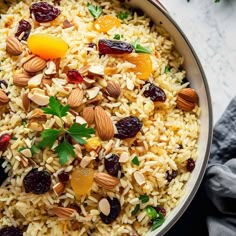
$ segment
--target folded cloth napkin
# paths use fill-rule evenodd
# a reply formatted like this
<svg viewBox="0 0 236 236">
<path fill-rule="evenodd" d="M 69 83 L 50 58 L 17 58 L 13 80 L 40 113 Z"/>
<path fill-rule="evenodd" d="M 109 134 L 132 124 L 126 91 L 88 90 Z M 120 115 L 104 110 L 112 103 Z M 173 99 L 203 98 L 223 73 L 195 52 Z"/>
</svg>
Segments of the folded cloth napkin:
<svg viewBox="0 0 236 236">
<path fill-rule="evenodd" d="M 236 236 L 236 96 L 226 109 L 223 115 L 214 127 L 212 148 L 208 166 L 202 183 L 196 195 L 188 209 L 176 224 L 165 236 L 175 236 L 180 235 L 185 236 L 190 236 L 199 235 L 203 236 L 207 235 L 212 236 Z"/>
</svg>

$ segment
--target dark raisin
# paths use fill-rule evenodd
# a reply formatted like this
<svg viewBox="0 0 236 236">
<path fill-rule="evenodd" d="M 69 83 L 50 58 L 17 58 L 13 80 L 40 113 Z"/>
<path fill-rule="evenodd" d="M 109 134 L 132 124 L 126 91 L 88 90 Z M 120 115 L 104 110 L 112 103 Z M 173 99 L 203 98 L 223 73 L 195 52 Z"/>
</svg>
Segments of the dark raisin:
<svg viewBox="0 0 236 236">
<path fill-rule="evenodd" d="M 59 181 L 63 183 L 67 183 L 69 181 L 70 177 L 69 173 L 64 171 L 63 171 L 59 173 L 58 176 Z"/>
<path fill-rule="evenodd" d="M 16 37 L 18 37 L 23 33 L 25 34 L 23 35 L 22 40 L 26 40 L 25 41 L 28 39 L 31 29 L 31 25 L 28 21 L 24 20 L 21 20 L 19 23 L 17 31 L 15 34 Z"/>
<path fill-rule="evenodd" d="M 49 191 L 51 184 L 51 176 L 48 172 L 44 170 L 43 171 L 39 171 L 36 169 L 32 169 L 24 178 L 23 183 L 25 190 L 26 193 L 33 192 L 31 193 L 38 194 L 43 194 Z"/>
<path fill-rule="evenodd" d="M 112 223 L 118 216 L 119 215 L 121 210 L 121 206 L 119 200 L 116 198 L 111 199 L 108 197 L 107 199 L 110 205 L 110 212 L 108 216 L 107 214 L 107 216 L 102 213 L 100 213 L 101 221 L 102 219 L 103 223 L 108 224 Z"/>
<path fill-rule="evenodd" d="M 30 15 L 34 15 L 36 21 L 40 23 L 53 21 L 61 12 L 59 9 L 51 5 L 46 2 L 40 2 L 36 3 L 33 3 L 30 8 Z"/>
<path fill-rule="evenodd" d="M 177 177 L 178 173 L 178 171 L 176 170 L 172 170 L 171 172 L 169 171 L 166 172 L 167 175 L 166 176 L 167 181 L 170 182 L 175 178 Z"/>
<path fill-rule="evenodd" d="M 0 80 L 0 89 L 3 89 L 8 87 L 8 83 L 4 80 Z"/>
<path fill-rule="evenodd" d="M 0 151 L 3 151 L 4 152 L 7 148 L 9 144 L 11 137 L 9 134 L 2 134 L 4 135 L 0 136 Z"/>
<path fill-rule="evenodd" d="M 7 179 L 8 175 L 5 170 L 6 169 L 2 167 L 2 165 L 5 160 L 2 158 L 0 158 L 0 186 L 1 186 L 3 182 Z"/>
<path fill-rule="evenodd" d="M 76 83 L 81 83 L 83 82 L 83 78 L 82 75 L 77 71 L 79 70 L 73 69 L 69 70 L 68 70 L 67 74 L 68 82 L 71 83 L 78 84 Z"/>
<path fill-rule="evenodd" d="M 161 102 L 165 102 L 166 98 L 166 95 L 164 91 L 159 87 L 158 87 L 152 83 L 148 83 L 145 87 L 145 92 L 144 90 L 143 94 L 145 97 L 149 97 L 153 102 L 157 102 L 157 101 Z"/>
<path fill-rule="evenodd" d="M 157 213 L 161 213 L 164 217 L 166 216 L 166 212 L 165 208 L 161 206 L 157 206 L 156 209 Z"/>
<path fill-rule="evenodd" d="M 134 50 L 133 49 L 132 45 L 126 42 L 114 40 L 100 39 L 98 43 L 98 47 L 99 53 L 103 55 L 106 54 L 119 54 L 130 53 Z"/>
<path fill-rule="evenodd" d="M 186 167 L 189 172 L 192 172 L 194 170 L 195 166 L 195 161 L 191 158 L 190 157 L 187 161 L 187 163 Z"/>
<path fill-rule="evenodd" d="M 109 158 L 105 158 L 104 165 L 105 163 L 105 168 L 110 175 L 118 177 L 116 176 L 118 176 L 118 172 L 121 171 L 121 166 L 119 162 L 119 158 L 116 154 L 112 154 Z"/>
<path fill-rule="evenodd" d="M 138 118 L 133 116 L 128 116 L 130 117 L 126 117 L 118 121 L 115 125 L 118 133 L 116 134 L 115 135 L 116 138 L 123 139 L 135 137 L 137 133 L 141 130 L 143 124 L 142 123 Z"/>
<path fill-rule="evenodd" d="M 11 226 L 5 226 L 7 227 L 2 227 L 4 228 L 0 229 L 0 235 L 3 236 L 23 236 L 23 232 L 17 227 Z"/>
</svg>

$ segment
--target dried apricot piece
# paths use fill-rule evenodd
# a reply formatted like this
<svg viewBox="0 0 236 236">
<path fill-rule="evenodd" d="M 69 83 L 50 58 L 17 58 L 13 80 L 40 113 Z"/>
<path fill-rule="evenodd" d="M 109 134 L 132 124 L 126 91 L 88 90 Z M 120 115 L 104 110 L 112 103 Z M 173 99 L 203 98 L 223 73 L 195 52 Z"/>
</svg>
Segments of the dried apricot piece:
<svg viewBox="0 0 236 236">
<path fill-rule="evenodd" d="M 111 15 L 106 15 L 99 17 L 94 23 L 94 25 L 95 29 L 99 31 L 100 32 L 106 33 L 107 32 L 114 27 L 118 28 L 119 26 L 120 28 L 121 23 L 119 19 L 118 18 Z"/>
<path fill-rule="evenodd" d="M 88 194 L 90 190 L 93 182 L 94 176 L 94 170 L 90 168 L 75 168 L 77 169 L 73 170 L 71 177 L 71 185 L 74 192 L 77 198 L 78 198 L 82 195 Z"/>
<path fill-rule="evenodd" d="M 134 68 L 130 68 L 129 71 L 133 72 L 136 74 L 137 78 L 143 80 L 147 80 L 150 76 L 152 72 L 152 62 L 149 54 L 143 54 L 145 53 L 139 54 L 134 53 L 130 54 L 126 54 L 124 57 L 124 59 L 131 63 L 135 65 L 135 67 Z"/>
<path fill-rule="evenodd" d="M 65 54 L 68 48 L 68 44 L 63 40 L 60 38 L 47 34 L 34 34 L 36 35 L 31 35 L 28 39 L 28 46 L 32 53 L 41 57 L 42 58 L 47 60 L 50 59 L 62 58 Z"/>
</svg>

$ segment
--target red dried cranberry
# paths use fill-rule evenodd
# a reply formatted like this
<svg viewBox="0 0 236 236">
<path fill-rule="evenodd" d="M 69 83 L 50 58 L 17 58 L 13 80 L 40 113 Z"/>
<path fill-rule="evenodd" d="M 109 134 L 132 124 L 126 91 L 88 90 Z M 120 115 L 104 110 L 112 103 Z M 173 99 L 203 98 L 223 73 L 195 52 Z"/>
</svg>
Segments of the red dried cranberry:
<svg viewBox="0 0 236 236">
<path fill-rule="evenodd" d="M 187 163 L 186 167 L 189 172 L 192 172 L 194 170 L 195 166 L 195 161 L 191 158 L 190 157 L 187 161 Z"/>
<path fill-rule="evenodd" d="M 3 164 L 5 160 L 1 158 L 0 159 L 0 186 L 1 186 L 3 182 L 7 179 L 8 175 L 5 170 L 6 169 L 2 167 L 2 163 Z"/>
<path fill-rule="evenodd" d="M 167 174 L 166 177 L 167 181 L 170 182 L 175 178 L 177 177 L 178 173 L 178 171 L 176 170 L 172 170 L 172 172 L 167 171 L 166 174 Z"/>
<path fill-rule="evenodd" d="M 17 227 L 11 226 L 6 226 L 1 229 L 0 230 L 0 235 L 3 236 L 23 236 L 23 232 Z"/>
<path fill-rule="evenodd" d="M 59 173 L 58 176 L 59 181 L 63 183 L 67 183 L 69 181 L 70 177 L 69 173 L 64 171 L 63 171 Z"/>
<path fill-rule="evenodd" d="M 160 206 L 157 206 L 156 209 L 157 213 L 161 213 L 165 218 L 166 215 L 166 209 L 165 211 L 164 207 Z"/>
<path fill-rule="evenodd" d="M 107 216 L 102 213 L 100 213 L 101 221 L 102 219 L 103 223 L 108 224 L 112 223 L 118 216 L 119 215 L 121 210 L 121 206 L 119 200 L 116 198 L 111 199 L 108 197 L 107 199 L 110 205 L 110 212 L 108 216 Z"/>
<path fill-rule="evenodd" d="M 116 176 L 118 176 L 118 172 L 121 170 L 121 166 L 119 162 L 119 158 L 116 154 L 112 154 L 109 158 L 105 158 L 104 162 L 105 166 L 105 168 L 110 175 L 118 177 Z"/>
<path fill-rule="evenodd" d="M 119 54 L 130 53 L 134 50 L 133 49 L 132 45 L 126 42 L 114 40 L 100 39 L 98 43 L 98 47 L 99 53 L 103 55 L 106 54 Z"/>
<path fill-rule="evenodd" d="M 26 40 L 25 41 L 28 39 L 31 29 L 31 25 L 28 21 L 24 20 L 21 20 L 19 23 L 17 31 L 15 34 L 16 37 L 19 37 L 24 31 L 24 34 L 22 38 L 22 40 Z"/>
<path fill-rule="evenodd" d="M 148 83 L 145 87 L 145 92 L 144 90 L 143 95 L 146 97 L 150 97 L 150 98 L 153 102 L 157 102 L 157 101 L 161 102 L 165 102 L 166 98 L 166 95 L 164 91 L 159 87 L 158 87 L 152 83 Z"/>
<path fill-rule="evenodd" d="M 70 69 L 67 73 L 68 82 L 70 83 L 74 83 L 74 84 L 78 83 L 82 83 L 83 82 L 83 78 L 82 75 L 77 71 L 79 70 L 73 69 L 71 71 Z"/>
<path fill-rule="evenodd" d="M 34 16 L 36 21 L 40 23 L 53 21 L 61 12 L 59 9 L 51 5 L 46 2 L 39 2 L 37 3 L 33 3 L 30 8 L 30 15 L 33 14 Z"/>
<path fill-rule="evenodd" d="M 9 144 L 11 137 L 9 134 L 2 134 L 4 135 L 0 136 L 0 151 L 3 151 L 4 152 L 7 148 Z"/>
<path fill-rule="evenodd" d="M 133 116 L 128 116 L 130 117 L 126 117 L 118 121 L 115 125 L 117 129 L 118 134 L 115 134 L 115 137 L 121 139 L 131 138 L 136 136 L 136 135 L 141 129 L 143 124 L 142 123 L 138 118 Z"/>
<path fill-rule="evenodd" d="M 45 170 L 39 171 L 37 169 L 33 169 L 25 176 L 23 180 L 23 184 L 25 189 L 26 194 L 27 193 L 31 192 L 35 194 L 43 194 L 49 191 L 51 184 L 51 175 L 46 171 Z"/>
</svg>

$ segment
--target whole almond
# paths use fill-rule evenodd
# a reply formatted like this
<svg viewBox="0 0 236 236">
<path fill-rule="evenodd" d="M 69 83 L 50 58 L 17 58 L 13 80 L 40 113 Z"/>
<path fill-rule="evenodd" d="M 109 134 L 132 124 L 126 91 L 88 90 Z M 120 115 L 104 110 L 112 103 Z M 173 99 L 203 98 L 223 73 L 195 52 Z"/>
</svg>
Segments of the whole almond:
<svg viewBox="0 0 236 236">
<path fill-rule="evenodd" d="M 30 99 L 28 97 L 28 93 L 24 93 L 26 94 L 23 94 L 22 98 L 22 102 L 23 108 L 26 110 L 24 111 L 29 111 L 30 107 Z"/>
<path fill-rule="evenodd" d="M 0 105 L 4 105 L 8 103 L 9 101 L 9 99 L 5 92 L 1 89 L 0 90 Z"/>
<path fill-rule="evenodd" d="M 106 89 L 108 94 L 112 97 L 117 98 L 120 96 L 121 90 L 120 85 L 117 83 L 113 81 L 109 81 L 107 84 L 107 85 Z"/>
<path fill-rule="evenodd" d="M 22 45 L 18 39 L 16 37 L 12 36 L 8 36 L 6 40 L 6 49 L 7 53 L 8 53 L 13 56 L 17 56 L 21 54 L 23 51 Z"/>
<path fill-rule="evenodd" d="M 105 111 L 101 106 L 97 106 L 96 108 L 95 106 L 95 118 L 96 130 L 97 132 L 99 137 L 103 140 L 110 140 L 114 135 L 114 127 L 111 119 Z"/>
<path fill-rule="evenodd" d="M 72 107 L 77 107 L 81 105 L 83 100 L 84 94 L 83 90 L 82 90 L 79 88 L 75 88 L 75 90 L 74 88 L 68 98 L 68 104 Z"/>
<path fill-rule="evenodd" d="M 71 208 L 57 207 L 56 207 L 51 210 L 55 215 L 56 215 L 61 218 L 69 218 L 73 216 L 76 212 L 76 210 Z"/>
<path fill-rule="evenodd" d="M 83 118 L 85 119 L 88 124 L 89 125 L 93 124 L 95 118 L 95 114 L 94 107 L 90 106 L 91 107 L 86 107 L 83 109 L 83 113 L 82 114 Z"/>
<path fill-rule="evenodd" d="M 29 73 L 36 73 L 42 70 L 46 67 L 47 62 L 43 59 L 37 56 L 33 56 L 26 61 L 23 65 L 24 70 Z"/>
<path fill-rule="evenodd" d="M 13 77 L 13 84 L 20 87 L 26 87 L 28 84 L 29 79 L 30 81 L 31 76 L 29 74 L 25 73 L 18 73 L 20 74 L 15 74 Z"/>
<path fill-rule="evenodd" d="M 119 179 L 115 177 L 105 173 L 97 173 L 96 175 L 95 173 L 94 179 L 97 184 L 102 187 L 106 189 L 111 190 L 115 188 L 119 183 Z"/>
<path fill-rule="evenodd" d="M 183 88 L 183 90 L 182 88 L 178 94 L 178 96 L 182 98 L 187 101 L 195 103 L 199 102 L 198 101 L 198 95 L 194 89 L 190 88 Z"/>
<path fill-rule="evenodd" d="M 184 99 L 179 96 L 177 96 L 177 98 L 176 103 L 178 108 L 184 111 L 190 111 L 194 109 L 195 105 L 195 103 L 188 101 Z"/>
</svg>

